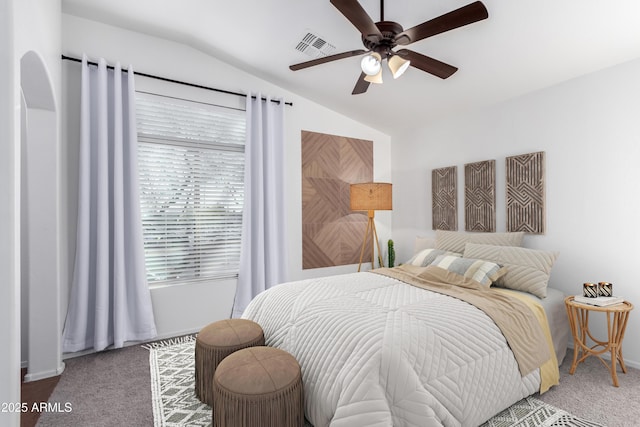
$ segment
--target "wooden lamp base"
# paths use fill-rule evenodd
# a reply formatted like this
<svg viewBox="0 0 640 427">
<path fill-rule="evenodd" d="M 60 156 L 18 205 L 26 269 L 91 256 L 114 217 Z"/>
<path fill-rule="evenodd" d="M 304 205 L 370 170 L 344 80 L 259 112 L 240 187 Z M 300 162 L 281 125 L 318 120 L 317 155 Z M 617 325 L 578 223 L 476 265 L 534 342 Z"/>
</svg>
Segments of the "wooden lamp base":
<svg viewBox="0 0 640 427">
<path fill-rule="evenodd" d="M 382 268 L 384 265 L 382 261 L 380 248 L 374 218 L 375 210 L 368 210 L 368 220 L 366 230 L 364 235 L 362 247 L 361 249 L 360 260 L 358 268 L 358 272 L 360 272 L 367 240 L 370 238 L 372 239 L 371 250 L 371 259 L 372 269 L 376 268 L 375 267 L 375 259 L 374 242 L 377 247 L 378 251 L 378 258 L 379 264 Z"/>
</svg>

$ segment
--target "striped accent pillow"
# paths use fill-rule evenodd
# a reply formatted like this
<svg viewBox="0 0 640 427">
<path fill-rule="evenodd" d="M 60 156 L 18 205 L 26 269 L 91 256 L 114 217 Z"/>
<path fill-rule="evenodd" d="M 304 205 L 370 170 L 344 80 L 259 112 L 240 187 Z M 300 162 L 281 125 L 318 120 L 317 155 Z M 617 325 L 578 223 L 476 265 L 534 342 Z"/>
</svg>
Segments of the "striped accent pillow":
<svg viewBox="0 0 640 427">
<path fill-rule="evenodd" d="M 429 248 L 417 252 L 407 263 L 408 264 L 416 266 L 423 267 L 430 265 L 436 258 L 441 255 L 445 255 L 455 257 L 460 257 L 463 255 L 460 253 L 450 252 L 438 249 Z"/>
<path fill-rule="evenodd" d="M 488 287 L 506 273 L 507 269 L 493 262 L 478 259 L 455 257 L 453 256 L 441 255 L 436 257 L 430 265 L 439 267 L 458 274 L 476 281 L 483 285 Z"/>
</svg>

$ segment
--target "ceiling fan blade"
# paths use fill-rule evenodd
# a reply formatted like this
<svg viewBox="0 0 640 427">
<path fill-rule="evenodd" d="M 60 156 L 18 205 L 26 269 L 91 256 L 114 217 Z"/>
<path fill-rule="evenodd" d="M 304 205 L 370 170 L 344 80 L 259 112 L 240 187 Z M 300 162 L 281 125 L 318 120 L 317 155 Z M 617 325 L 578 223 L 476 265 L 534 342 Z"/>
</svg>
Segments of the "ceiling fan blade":
<svg viewBox="0 0 640 427">
<path fill-rule="evenodd" d="M 363 71 L 360 76 L 352 92 L 352 96 L 353 95 L 361 94 L 366 92 L 370 84 L 371 83 L 365 80 L 366 75 Z"/>
<path fill-rule="evenodd" d="M 362 7 L 357 0 L 329 0 L 360 32 L 364 38 L 373 41 L 378 41 L 383 38 L 382 34 L 371 18 Z"/>
<path fill-rule="evenodd" d="M 410 60 L 410 65 L 421 70 L 441 78 L 446 79 L 456 72 L 458 68 L 419 53 L 407 49 L 403 49 L 395 53 L 406 59 Z"/>
<path fill-rule="evenodd" d="M 289 67 L 292 71 L 296 71 L 302 69 L 322 64 L 329 62 L 363 54 L 368 52 L 362 49 L 358 49 L 360 50 L 355 50 L 338 54 L 331 55 L 313 60 L 297 64 L 292 65 Z"/>
<path fill-rule="evenodd" d="M 477 1 L 411 28 L 397 35 L 395 41 L 401 45 L 405 45 L 457 28 L 488 18 L 488 12 L 482 1 Z"/>
</svg>

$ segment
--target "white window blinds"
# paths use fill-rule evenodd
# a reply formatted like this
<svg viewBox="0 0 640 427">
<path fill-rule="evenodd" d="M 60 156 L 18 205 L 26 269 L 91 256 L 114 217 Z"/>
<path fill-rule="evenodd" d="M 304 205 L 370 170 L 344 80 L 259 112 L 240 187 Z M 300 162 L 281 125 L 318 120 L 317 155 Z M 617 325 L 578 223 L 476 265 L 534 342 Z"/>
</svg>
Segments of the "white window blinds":
<svg viewBox="0 0 640 427">
<path fill-rule="evenodd" d="M 243 203 L 244 152 L 245 132 L 245 112 L 145 93 L 137 93 L 137 115 L 141 204 L 147 277 L 150 285 L 156 284 L 237 276 L 238 271 Z"/>
</svg>

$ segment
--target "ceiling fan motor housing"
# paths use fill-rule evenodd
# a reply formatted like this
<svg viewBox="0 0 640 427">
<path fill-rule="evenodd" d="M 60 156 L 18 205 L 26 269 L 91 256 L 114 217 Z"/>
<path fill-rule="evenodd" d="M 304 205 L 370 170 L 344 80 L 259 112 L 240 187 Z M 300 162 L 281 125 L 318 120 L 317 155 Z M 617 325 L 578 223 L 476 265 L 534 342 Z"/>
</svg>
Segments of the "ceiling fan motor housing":
<svg viewBox="0 0 640 427">
<path fill-rule="evenodd" d="M 404 31 L 401 25 L 392 21 L 383 21 L 375 23 L 382 34 L 382 39 L 377 35 L 362 37 L 363 44 L 368 50 L 379 53 L 383 60 L 392 54 L 392 49 L 397 46 L 396 36 Z"/>
</svg>

